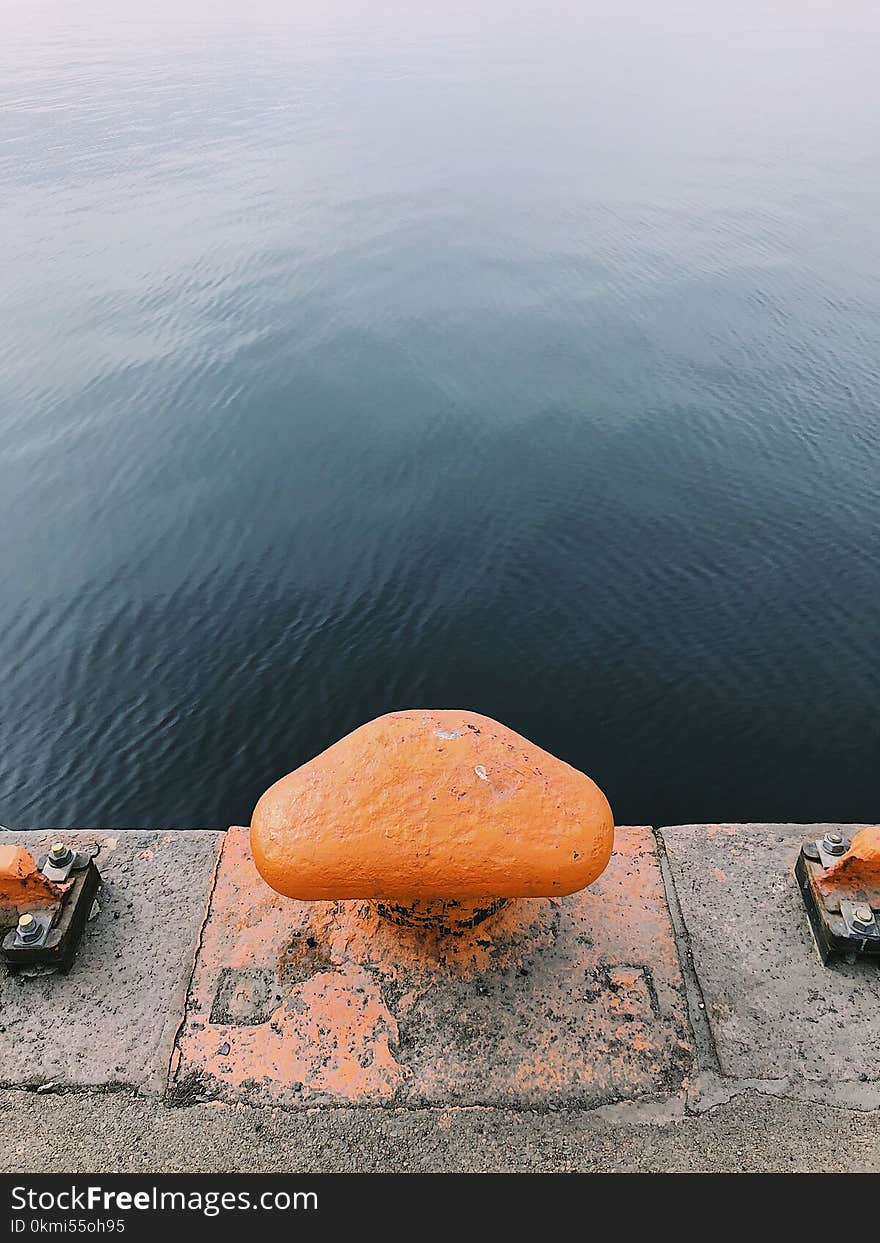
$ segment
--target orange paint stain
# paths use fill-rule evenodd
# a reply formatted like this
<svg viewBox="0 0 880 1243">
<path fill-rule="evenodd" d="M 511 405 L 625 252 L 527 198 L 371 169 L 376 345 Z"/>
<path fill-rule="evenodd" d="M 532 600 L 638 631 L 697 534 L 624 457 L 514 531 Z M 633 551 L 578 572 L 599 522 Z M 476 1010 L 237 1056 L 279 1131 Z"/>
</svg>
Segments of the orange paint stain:
<svg viewBox="0 0 880 1243">
<path fill-rule="evenodd" d="M 219 1023 L 191 1033 L 187 1041 L 186 1056 L 199 1062 L 204 1073 L 237 1088 L 255 1082 L 264 1087 L 270 1099 L 297 1089 L 305 1101 L 313 1097 L 372 1101 L 391 1097 L 406 1073 L 393 1055 L 398 1039 L 397 1024 L 370 975 L 351 967 L 344 971 L 318 972 L 286 993 L 264 1022 L 247 1026 Z"/>
<path fill-rule="evenodd" d="M 687 1065 L 686 1020 L 677 959 L 650 830 L 618 829 L 620 851 L 595 889 L 560 899 L 528 898 L 512 901 L 484 924 L 455 931 L 399 927 L 378 916 L 368 900 L 299 902 L 281 897 L 263 883 L 252 866 L 246 829 L 233 829 L 227 834 L 179 1044 L 178 1089 L 240 1101 L 294 1105 L 373 1102 L 455 1104 L 554 1100 L 593 1101 L 650 1093 L 658 1065 Z"/>
</svg>

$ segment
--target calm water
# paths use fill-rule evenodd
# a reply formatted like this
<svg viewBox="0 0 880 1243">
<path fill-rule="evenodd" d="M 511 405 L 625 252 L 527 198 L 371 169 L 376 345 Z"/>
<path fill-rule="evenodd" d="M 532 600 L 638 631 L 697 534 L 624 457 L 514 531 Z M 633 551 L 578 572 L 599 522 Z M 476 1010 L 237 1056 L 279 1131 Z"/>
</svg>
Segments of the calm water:
<svg viewBox="0 0 880 1243">
<path fill-rule="evenodd" d="M 0 660 L 2 695 L 0 821 L 9 825 L 220 826 L 247 819 L 262 788 L 363 721 L 396 707 L 463 706 L 495 716 L 597 778 L 621 820 L 782 819 L 876 820 L 880 815 L 880 74 L 880 17 L 874 2 L 779 0 L 730 5 L 582 0 L 149 0 L 4 0 L 0 49 Z"/>
</svg>

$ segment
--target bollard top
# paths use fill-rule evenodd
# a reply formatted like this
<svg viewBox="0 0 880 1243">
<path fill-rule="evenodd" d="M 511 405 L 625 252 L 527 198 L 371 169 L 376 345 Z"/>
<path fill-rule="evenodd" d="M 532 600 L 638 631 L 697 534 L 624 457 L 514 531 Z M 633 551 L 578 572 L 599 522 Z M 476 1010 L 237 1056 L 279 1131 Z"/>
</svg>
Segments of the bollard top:
<svg viewBox="0 0 880 1243">
<path fill-rule="evenodd" d="M 392 898 L 415 899 L 488 897 L 562 896 L 588 886 L 605 869 L 613 844 L 613 818 L 606 797 L 591 779 L 498 722 L 481 715 L 459 710 L 413 710 L 389 714 L 364 725 L 271 787 L 258 802 L 251 823 L 251 848 L 259 874 L 280 893 L 298 899 Z"/>
</svg>

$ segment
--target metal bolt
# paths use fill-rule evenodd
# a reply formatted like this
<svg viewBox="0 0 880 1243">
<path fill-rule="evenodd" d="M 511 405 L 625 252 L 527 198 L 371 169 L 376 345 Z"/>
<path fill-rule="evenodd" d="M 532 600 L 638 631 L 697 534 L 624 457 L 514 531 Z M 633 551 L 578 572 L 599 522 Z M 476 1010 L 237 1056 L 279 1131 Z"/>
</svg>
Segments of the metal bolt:
<svg viewBox="0 0 880 1243">
<path fill-rule="evenodd" d="M 32 914 L 27 913 L 22 915 L 19 920 L 17 930 L 18 936 L 21 941 L 29 942 L 39 938 L 41 932 L 41 928 Z"/>
<path fill-rule="evenodd" d="M 856 919 L 862 923 L 870 923 L 873 918 L 872 910 L 869 906 L 864 905 L 857 907 L 854 913 Z"/>
<path fill-rule="evenodd" d="M 62 867 L 69 861 L 71 854 L 70 848 L 64 843 L 59 841 L 52 844 L 50 848 L 50 861 L 53 866 Z"/>
<path fill-rule="evenodd" d="M 845 853 L 845 845 L 843 837 L 841 833 L 835 831 L 826 833 L 823 840 L 823 846 L 829 854 L 836 855 Z"/>
</svg>

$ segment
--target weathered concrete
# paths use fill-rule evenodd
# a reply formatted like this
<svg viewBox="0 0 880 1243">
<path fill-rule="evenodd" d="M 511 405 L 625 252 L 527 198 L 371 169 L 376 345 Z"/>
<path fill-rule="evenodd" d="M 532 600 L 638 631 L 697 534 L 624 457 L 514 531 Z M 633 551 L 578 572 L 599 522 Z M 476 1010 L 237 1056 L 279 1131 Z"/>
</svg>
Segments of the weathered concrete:
<svg viewBox="0 0 880 1243">
<path fill-rule="evenodd" d="M 683 951 L 692 955 L 721 1072 L 740 1081 L 761 1081 L 789 1094 L 850 1101 L 864 1108 L 880 1103 L 880 971 L 876 962 L 840 963 L 824 968 L 819 959 L 792 871 L 803 840 L 821 836 L 828 828 L 844 828 L 850 837 L 856 826 L 802 825 L 713 825 L 667 827 L 661 830 L 689 940 Z"/>
<path fill-rule="evenodd" d="M 701 1116 L 647 1125 L 580 1111 L 542 1112 L 495 1109 L 413 1109 L 373 1108 L 288 1111 L 207 1104 L 179 1110 L 130 1094 L 50 1096 L 0 1091 L 0 1172 L 120 1172 L 450 1172 L 608 1172 L 880 1171 L 880 1113 L 863 1114 L 750 1093 Z"/>
<path fill-rule="evenodd" d="M 477 928 L 445 935 L 388 924 L 366 902 L 299 902 L 279 897 L 258 876 L 251 862 L 246 829 L 231 829 L 227 835 L 179 1045 L 175 1092 L 178 1101 L 208 1098 L 293 1107 L 321 1104 L 593 1106 L 624 1099 L 673 1096 L 685 1086 L 691 1059 L 682 984 L 652 833 L 643 828 L 618 828 L 613 862 L 591 889 L 564 899 L 520 899 Z"/>
<path fill-rule="evenodd" d="M 565 899 L 521 899 L 476 928 L 449 933 L 393 926 L 364 901 L 300 903 L 279 897 L 261 881 L 248 856 L 247 831 L 63 833 L 78 849 L 95 852 L 107 886 L 69 978 L 0 979 L 0 1077 L 9 1085 L 57 1086 L 49 1095 L 0 1091 L 0 1152 L 22 1142 L 22 1127 L 34 1133 L 24 1168 L 159 1169 L 694 1169 L 878 1168 L 880 964 L 820 966 L 792 871 L 800 843 L 831 826 L 701 825 L 661 829 L 661 859 L 649 829 L 617 829 L 617 854 L 592 889 Z M 162 1094 L 171 1064 L 172 1083 L 164 1106 L 120 1094 L 94 1099 L 81 1089 L 135 1086 L 141 1093 Z M 57 833 L 9 834 L 38 855 Z"/>
<path fill-rule="evenodd" d="M 0 1078 L 6 1084 L 131 1085 L 145 1092 L 160 1093 L 164 1090 L 223 834 L 212 832 L 151 832 L 124 830 L 112 832 L 17 832 L 8 836 L 38 856 L 54 839 L 62 839 L 81 851 L 95 856 L 104 884 L 98 899 L 102 910 L 86 928 L 72 972 L 31 979 L 7 976 L 0 966 Z"/>
</svg>

